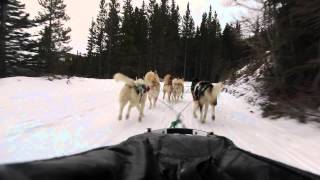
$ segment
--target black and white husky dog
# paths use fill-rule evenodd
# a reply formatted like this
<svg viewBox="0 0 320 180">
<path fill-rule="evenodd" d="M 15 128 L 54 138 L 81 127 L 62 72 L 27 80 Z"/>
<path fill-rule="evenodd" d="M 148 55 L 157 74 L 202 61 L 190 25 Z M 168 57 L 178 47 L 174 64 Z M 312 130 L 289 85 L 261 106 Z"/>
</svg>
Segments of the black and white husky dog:
<svg viewBox="0 0 320 180">
<path fill-rule="evenodd" d="M 193 98 L 194 103 L 193 114 L 196 119 L 197 117 L 196 111 L 199 109 L 200 111 L 200 122 L 205 123 L 209 105 L 211 105 L 212 109 L 212 120 L 216 119 L 215 118 L 215 107 L 217 104 L 217 97 L 224 87 L 224 85 L 220 82 L 214 85 L 210 82 L 206 81 L 200 81 L 197 79 L 192 80 L 191 91 Z"/>
</svg>

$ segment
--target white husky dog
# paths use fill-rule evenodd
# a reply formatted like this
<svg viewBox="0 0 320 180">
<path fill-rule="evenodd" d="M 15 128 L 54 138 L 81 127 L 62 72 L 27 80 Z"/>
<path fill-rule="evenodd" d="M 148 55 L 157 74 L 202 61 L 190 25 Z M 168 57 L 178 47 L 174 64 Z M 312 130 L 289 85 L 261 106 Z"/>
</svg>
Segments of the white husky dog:
<svg viewBox="0 0 320 180">
<path fill-rule="evenodd" d="M 131 108 L 135 106 L 138 109 L 139 113 L 139 122 L 141 121 L 143 116 L 144 116 L 143 112 L 144 110 L 147 93 L 149 89 L 146 85 L 143 79 L 138 79 L 135 81 L 132 79 L 120 73 L 116 73 L 113 78 L 117 81 L 121 81 L 125 83 L 125 86 L 121 89 L 119 99 L 120 107 L 118 119 L 121 120 L 124 107 L 129 103 L 129 105 L 128 110 L 126 115 L 126 119 L 128 119 L 130 115 Z"/>
<path fill-rule="evenodd" d="M 217 100 L 218 96 L 224 87 L 224 86 L 221 82 L 214 85 L 213 86 L 210 82 L 204 81 L 193 81 L 191 87 L 191 88 L 194 104 L 193 114 L 196 119 L 197 117 L 196 111 L 199 109 L 200 111 L 200 122 L 205 123 L 206 118 L 209 105 L 210 104 L 212 108 L 212 120 L 216 119 L 215 118 L 215 107 L 217 104 Z"/>
</svg>

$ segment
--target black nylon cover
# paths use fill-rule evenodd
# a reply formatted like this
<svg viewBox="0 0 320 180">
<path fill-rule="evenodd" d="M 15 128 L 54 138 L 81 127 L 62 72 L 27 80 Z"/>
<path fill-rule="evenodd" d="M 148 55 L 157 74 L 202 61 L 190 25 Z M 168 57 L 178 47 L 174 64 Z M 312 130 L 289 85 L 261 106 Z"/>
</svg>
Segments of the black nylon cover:
<svg viewBox="0 0 320 180">
<path fill-rule="evenodd" d="M 121 144 L 109 147 L 101 148 L 75 155 L 47 160 L 5 165 L 0 165 L 0 180 L 13 180 L 17 179 L 26 180 L 58 180 L 75 179 L 79 180 L 83 179 L 94 180 L 105 179 L 116 180 L 125 179 L 136 180 L 141 179 L 160 180 L 164 179 L 171 180 L 205 180 L 209 179 L 214 180 L 288 180 L 312 180 L 320 179 L 318 176 L 309 173 L 250 153 L 237 148 L 231 141 L 224 137 L 214 136 L 205 137 L 201 136 L 177 135 L 170 135 L 149 133 L 145 133 L 131 138 Z"/>
</svg>

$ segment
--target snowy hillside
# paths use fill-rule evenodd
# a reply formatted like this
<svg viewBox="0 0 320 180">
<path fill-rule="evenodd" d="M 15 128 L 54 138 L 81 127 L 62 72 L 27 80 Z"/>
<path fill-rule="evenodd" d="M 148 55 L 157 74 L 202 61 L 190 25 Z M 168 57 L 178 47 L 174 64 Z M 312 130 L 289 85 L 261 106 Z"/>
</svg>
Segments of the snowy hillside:
<svg viewBox="0 0 320 180">
<path fill-rule="evenodd" d="M 116 144 L 131 136 L 145 132 L 147 128 L 157 129 L 170 127 L 171 121 L 175 120 L 176 112 L 167 107 L 168 102 L 158 102 L 158 106 L 152 110 L 148 110 L 148 103 L 145 112 L 145 116 L 141 123 L 138 122 L 138 115 L 136 108 L 132 110 L 131 119 L 118 121 L 118 93 L 123 84 L 112 80 L 103 80 L 80 78 L 72 78 L 68 84 L 66 79 L 50 81 L 44 78 L 15 77 L 11 78 L 0 79 L 0 163 L 6 163 L 48 158 L 76 153 L 103 146 Z M 182 114 L 183 121 L 186 127 L 208 131 L 213 131 L 217 134 L 228 137 L 239 147 L 257 154 L 315 173 L 320 175 L 320 146 L 319 142 L 320 136 L 320 125 L 311 123 L 301 124 L 295 121 L 283 119 L 273 120 L 261 118 L 258 108 L 248 104 L 243 97 L 238 98 L 228 93 L 221 93 L 216 110 L 216 121 L 212 121 L 208 116 L 206 124 L 202 124 L 192 116 L 192 103 Z M 178 112 L 191 102 L 192 98 L 189 89 L 191 83 L 186 83 L 187 90 L 184 100 L 175 104 L 168 104 Z"/>
</svg>

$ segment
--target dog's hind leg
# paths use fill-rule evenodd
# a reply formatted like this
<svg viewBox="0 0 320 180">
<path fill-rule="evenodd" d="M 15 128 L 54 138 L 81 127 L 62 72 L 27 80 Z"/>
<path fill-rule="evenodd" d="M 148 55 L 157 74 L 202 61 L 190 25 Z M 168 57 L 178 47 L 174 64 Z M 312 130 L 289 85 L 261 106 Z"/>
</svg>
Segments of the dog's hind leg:
<svg viewBox="0 0 320 180">
<path fill-rule="evenodd" d="M 145 102 L 142 102 L 141 105 L 141 109 L 142 117 L 146 116 L 144 114 Z"/>
<path fill-rule="evenodd" d="M 215 105 L 212 105 L 212 117 L 211 117 L 214 122 L 215 119 Z"/>
<path fill-rule="evenodd" d="M 203 109 L 203 105 L 199 104 L 200 112 L 200 119 L 201 123 L 204 123 L 204 118 L 203 115 L 204 117 Z"/>
<path fill-rule="evenodd" d="M 199 105 L 197 101 L 194 101 L 193 115 L 195 119 L 196 117 L 197 119 L 197 116 L 196 112 L 199 107 Z"/>
<path fill-rule="evenodd" d="M 123 101 L 125 102 L 120 102 L 120 106 L 118 120 L 122 120 L 122 118 L 123 110 L 125 106 L 128 102 L 129 101 Z"/>
<path fill-rule="evenodd" d="M 207 115 L 208 110 L 208 106 L 210 105 L 206 104 L 204 106 L 204 114 L 202 122 L 205 123 Z"/>
<path fill-rule="evenodd" d="M 149 102 L 150 104 L 149 109 L 153 108 L 152 107 L 152 98 L 149 94 L 148 96 Z"/>
<path fill-rule="evenodd" d="M 134 104 L 130 103 L 127 111 L 126 118 L 127 119 L 129 119 L 131 110 L 133 106 L 133 105 Z"/>
<path fill-rule="evenodd" d="M 157 104 L 158 97 L 156 97 L 155 96 L 154 101 L 153 107 L 156 107 L 156 102 Z"/>
<path fill-rule="evenodd" d="M 139 122 L 141 122 L 143 115 L 142 106 L 143 105 L 140 104 L 136 105 L 137 110 L 138 108 L 139 113 L 139 117 L 138 118 Z"/>
</svg>

